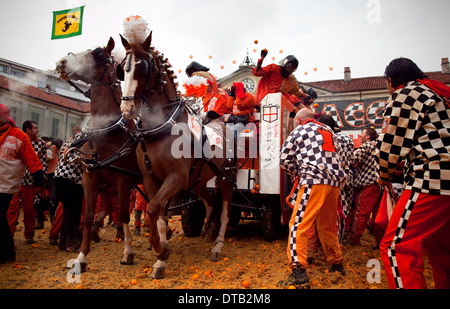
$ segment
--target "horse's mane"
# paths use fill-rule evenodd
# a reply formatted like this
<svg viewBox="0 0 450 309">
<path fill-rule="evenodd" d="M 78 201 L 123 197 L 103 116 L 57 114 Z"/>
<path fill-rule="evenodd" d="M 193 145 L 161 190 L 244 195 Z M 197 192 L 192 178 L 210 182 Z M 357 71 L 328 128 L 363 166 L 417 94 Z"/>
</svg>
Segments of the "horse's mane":
<svg viewBox="0 0 450 309">
<path fill-rule="evenodd" d="M 174 72 L 171 68 L 172 66 L 169 61 L 168 58 L 164 58 L 164 55 L 161 53 L 153 46 L 150 47 L 150 51 L 146 51 L 141 44 L 133 42 L 128 42 L 131 49 L 135 53 L 137 57 L 140 57 L 149 60 L 149 57 L 153 57 L 158 67 L 162 70 L 164 70 L 163 67 L 165 64 L 165 70 L 168 74 L 166 75 L 170 78 L 175 88 L 176 93 L 177 91 L 178 84 L 176 81 L 177 77 Z"/>
</svg>

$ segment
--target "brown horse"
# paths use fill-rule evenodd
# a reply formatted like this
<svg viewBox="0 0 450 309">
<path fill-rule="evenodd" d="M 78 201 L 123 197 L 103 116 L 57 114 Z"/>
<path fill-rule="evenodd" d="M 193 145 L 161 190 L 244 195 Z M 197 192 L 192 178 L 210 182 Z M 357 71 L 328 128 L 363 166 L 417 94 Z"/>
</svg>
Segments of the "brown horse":
<svg viewBox="0 0 450 309">
<path fill-rule="evenodd" d="M 140 138 L 140 145 L 137 149 L 138 162 L 142 173 L 145 190 L 150 200 L 147 210 L 150 220 L 150 241 L 152 249 L 158 260 L 154 265 L 150 276 L 154 278 L 164 278 L 165 263 L 169 257 L 168 242 L 166 236 L 166 225 L 164 219 L 168 202 L 180 192 L 187 189 L 193 191 L 204 202 L 206 209 L 206 218 L 202 233 L 209 235 L 212 227 L 217 228 L 212 220 L 213 200 L 207 189 L 207 182 L 216 175 L 216 189 L 220 189 L 223 203 L 218 205 L 222 210 L 220 214 L 220 227 L 211 252 L 211 260 L 217 260 L 223 246 L 225 233 L 231 211 L 231 202 L 233 191 L 233 171 L 234 159 L 227 158 L 225 145 L 210 144 L 209 150 L 216 154 L 208 159 L 204 156 L 195 155 L 195 149 L 189 148 L 186 155 L 180 157 L 172 147 L 180 140 L 178 127 L 187 128 L 188 120 L 190 116 L 186 110 L 185 102 L 181 99 L 176 89 L 173 72 L 169 69 L 170 63 L 151 46 L 151 32 L 143 44 L 131 43 L 121 36 L 122 43 L 126 51 L 126 57 L 118 68 L 119 76 L 123 75 L 123 94 L 121 108 L 124 118 L 138 118 L 138 134 Z M 192 135 L 189 131 L 185 136 L 191 142 Z M 225 126 L 219 126 L 221 132 L 225 135 Z M 183 145 L 189 147 L 190 142 Z M 172 134 L 173 129 L 178 134 Z M 135 111 L 138 104 L 139 110 Z"/>
<path fill-rule="evenodd" d="M 130 196 L 133 184 L 142 183 L 142 178 L 136 156 L 136 144 L 133 139 L 135 128 L 134 121 L 126 121 L 121 117 L 120 100 L 122 93 L 120 83 L 117 78 L 116 68 L 117 64 L 112 54 L 115 44 L 111 37 L 106 47 L 90 50 L 76 54 L 71 53 L 57 62 L 57 71 L 63 79 L 74 85 L 70 80 L 80 80 L 90 84 L 90 119 L 82 128 L 82 139 L 75 142 L 81 149 L 80 153 L 84 168 L 82 183 L 84 191 L 85 203 L 84 226 L 82 243 L 77 261 L 80 263 L 82 271 L 86 270 L 87 263 L 86 258 L 90 250 L 91 233 L 100 186 L 104 184 L 114 186 L 117 190 L 120 203 L 120 211 L 119 220 L 123 227 L 125 248 L 120 264 L 132 264 L 134 257 L 133 250 L 131 245 L 132 237 L 128 226 L 130 218 Z M 78 150 L 75 146 L 72 150 Z"/>
</svg>

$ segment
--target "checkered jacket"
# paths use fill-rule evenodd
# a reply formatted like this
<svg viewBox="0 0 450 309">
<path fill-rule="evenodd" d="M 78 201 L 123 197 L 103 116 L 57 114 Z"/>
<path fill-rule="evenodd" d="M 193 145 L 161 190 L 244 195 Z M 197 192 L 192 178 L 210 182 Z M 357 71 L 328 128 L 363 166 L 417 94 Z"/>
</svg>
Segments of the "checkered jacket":
<svg viewBox="0 0 450 309">
<path fill-rule="evenodd" d="M 31 140 L 31 143 L 33 147 L 35 152 L 37 155 L 43 166 L 43 172 L 45 173 L 47 169 L 47 160 L 45 143 L 42 139 L 38 138 L 36 139 L 38 140 Z M 27 167 L 25 173 L 25 174 L 22 180 L 22 185 L 34 185 L 34 181 L 32 176 Z"/>
<path fill-rule="evenodd" d="M 367 141 L 369 142 L 362 143 L 360 147 L 354 151 L 351 162 L 357 165 L 356 174 L 355 176 L 354 187 L 359 188 L 364 187 L 368 185 L 377 183 L 377 179 L 379 175 L 377 160 L 377 150 L 375 141 Z"/>
<path fill-rule="evenodd" d="M 341 132 L 337 132 L 339 133 L 336 133 L 336 138 L 340 145 L 340 150 L 341 162 L 344 169 L 344 171 L 347 175 L 350 172 L 351 160 L 354 150 L 354 142 L 352 138 L 348 135 Z"/>
<path fill-rule="evenodd" d="M 83 173 L 82 164 L 76 161 L 68 165 L 64 160 L 64 155 L 67 150 L 74 139 L 70 138 L 61 148 L 59 155 L 59 161 L 55 171 L 54 178 L 59 177 L 67 179 L 72 181 L 77 184 L 82 185 L 82 177 Z M 76 139 L 78 135 L 74 138 Z"/>
<path fill-rule="evenodd" d="M 384 181 L 388 181 L 394 174 L 397 162 L 406 159 L 405 189 L 429 194 L 450 195 L 450 111 L 440 97 L 430 89 L 419 82 L 411 81 L 403 88 L 396 90 L 387 101 L 384 116 L 383 129 L 378 141 L 379 154 L 380 176 Z"/>
<path fill-rule="evenodd" d="M 341 181 L 345 179 L 345 173 L 341 165 L 341 160 L 339 154 L 339 145 L 333 132 L 327 127 L 313 120 L 311 120 L 294 129 L 287 138 L 281 149 L 280 160 L 280 166 L 290 174 L 299 177 L 298 190 L 302 185 L 309 184 L 324 184 L 339 187 Z"/>
</svg>

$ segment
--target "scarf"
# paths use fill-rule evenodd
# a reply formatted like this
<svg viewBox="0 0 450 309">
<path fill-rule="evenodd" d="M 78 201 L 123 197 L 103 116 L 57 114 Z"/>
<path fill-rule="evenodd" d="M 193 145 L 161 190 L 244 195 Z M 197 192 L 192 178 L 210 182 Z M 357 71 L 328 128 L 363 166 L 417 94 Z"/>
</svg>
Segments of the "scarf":
<svg viewBox="0 0 450 309">
<path fill-rule="evenodd" d="M 423 84 L 432 90 L 438 95 L 442 97 L 446 97 L 450 98 L 450 87 L 447 86 L 443 83 L 439 81 L 434 80 L 430 80 L 426 78 L 422 79 L 418 79 L 417 81 Z"/>
</svg>

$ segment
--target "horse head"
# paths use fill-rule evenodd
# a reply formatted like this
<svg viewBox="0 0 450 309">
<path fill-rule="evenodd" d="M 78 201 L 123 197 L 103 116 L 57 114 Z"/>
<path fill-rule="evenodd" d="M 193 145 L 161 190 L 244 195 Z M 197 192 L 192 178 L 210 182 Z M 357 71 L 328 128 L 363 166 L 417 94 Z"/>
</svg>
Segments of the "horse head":
<svg viewBox="0 0 450 309">
<path fill-rule="evenodd" d="M 126 55 L 120 66 L 117 67 L 117 77 L 123 81 L 123 95 L 121 105 L 123 117 L 130 119 L 136 118 L 136 108 L 138 104 L 146 103 L 149 98 L 155 95 L 166 97 L 168 100 L 177 98 L 176 84 L 172 81 L 175 77 L 172 71 L 167 69 L 171 66 L 165 58 L 151 47 L 152 34 L 151 32 L 142 44 L 130 42 L 120 34 L 122 43 L 126 51 Z"/>
<path fill-rule="evenodd" d="M 67 81 L 74 80 L 80 80 L 88 84 L 92 84 L 98 82 L 109 83 L 113 84 L 116 80 L 115 62 L 112 54 L 115 44 L 113 38 L 110 38 L 107 45 L 103 48 L 99 47 L 75 54 L 71 52 L 65 57 L 59 60 L 56 64 L 56 70 L 60 75 L 61 78 Z"/>
</svg>

